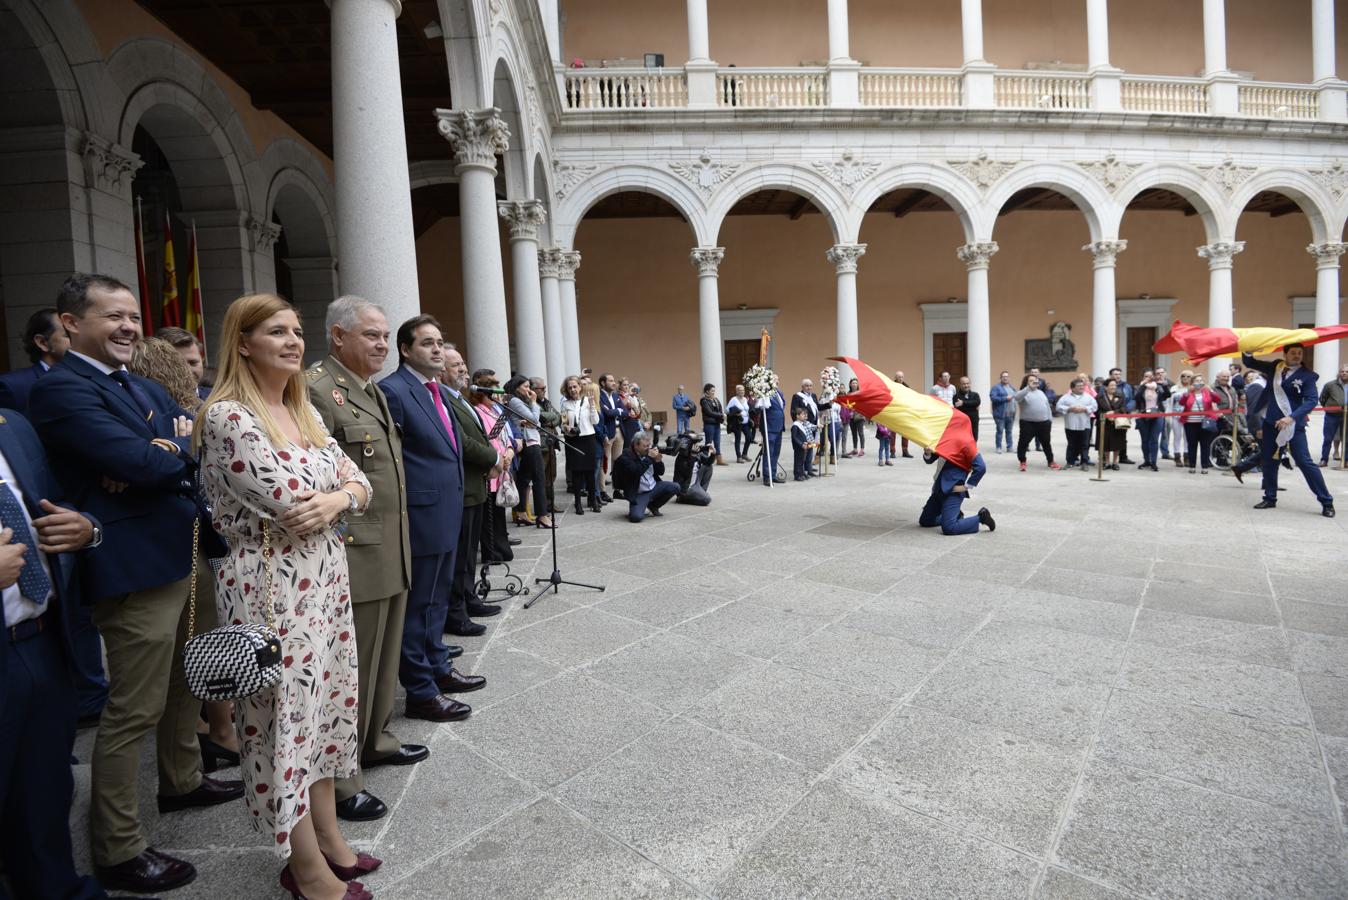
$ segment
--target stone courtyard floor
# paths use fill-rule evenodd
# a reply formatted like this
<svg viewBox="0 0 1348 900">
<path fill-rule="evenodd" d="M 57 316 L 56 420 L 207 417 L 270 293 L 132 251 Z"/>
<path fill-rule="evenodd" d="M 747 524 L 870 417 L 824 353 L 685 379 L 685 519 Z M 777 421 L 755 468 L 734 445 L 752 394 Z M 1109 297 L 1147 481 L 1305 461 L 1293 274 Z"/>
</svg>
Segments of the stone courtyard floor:
<svg viewBox="0 0 1348 900">
<path fill-rule="evenodd" d="M 1040 456 L 1027 474 L 985 445 L 990 472 L 966 509 L 993 508 L 998 531 L 954 538 L 915 526 L 932 474 L 917 458 L 879 469 L 873 456 L 844 462 L 836 477 L 770 489 L 744 481 L 746 465 L 718 469 L 710 508 L 670 505 L 664 518 L 630 526 L 619 502 L 600 515 L 562 516 L 558 534 L 565 577 L 608 585 L 603 594 L 568 587 L 529 610 L 511 599 L 481 639 L 468 640 L 462 668 L 488 677 L 468 721 L 441 726 L 395 719 L 398 735 L 433 747 L 422 765 L 371 771 L 367 786 L 393 809 L 383 821 L 345 827 L 348 838 L 386 861 L 366 882 L 382 900 L 412 898 L 1309 897 L 1348 897 L 1348 577 L 1348 518 L 1327 521 L 1295 472 L 1277 511 L 1254 512 L 1259 489 L 1226 476 L 1125 470 L 1095 484 L 1085 472 L 1047 472 Z M 171 897 L 278 897 L 278 863 L 235 805 L 155 817 L 153 761 L 148 754 L 141 787 L 153 845 L 196 862 L 200 877 Z M 524 539 L 515 572 L 548 574 L 546 532 L 511 529 Z M 78 766 L 75 827 L 84 867 L 88 766 Z M 1348 514 L 1348 473 L 1325 473 Z M 77 750 L 85 760 L 93 732 L 82 732 Z"/>
</svg>

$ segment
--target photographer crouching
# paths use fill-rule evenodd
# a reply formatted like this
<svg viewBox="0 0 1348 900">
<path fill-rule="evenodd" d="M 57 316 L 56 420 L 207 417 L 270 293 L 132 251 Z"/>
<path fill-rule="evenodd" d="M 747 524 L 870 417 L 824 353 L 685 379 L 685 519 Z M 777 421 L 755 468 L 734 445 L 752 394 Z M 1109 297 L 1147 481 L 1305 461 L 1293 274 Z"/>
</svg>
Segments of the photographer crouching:
<svg viewBox="0 0 1348 900">
<path fill-rule="evenodd" d="M 649 516 L 661 516 L 660 508 L 680 492 L 679 484 L 662 480 L 665 468 L 660 451 L 652 446 L 650 437 L 645 431 L 636 433 L 627 448 L 615 461 L 613 477 L 615 488 L 622 490 L 629 503 L 628 520 L 637 524 Z"/>
<path fill-rule="evenodd" d="M 674 455 L 673 481 L 679 489 L 676 502 L 700 506 L 710 505 L 709 486 L 713 476 L 717 456 L 714 446 L 704 441 L 703 436 L 692 433 L 671 437 L 666 440 L 665 453 Z"/>
</svg>

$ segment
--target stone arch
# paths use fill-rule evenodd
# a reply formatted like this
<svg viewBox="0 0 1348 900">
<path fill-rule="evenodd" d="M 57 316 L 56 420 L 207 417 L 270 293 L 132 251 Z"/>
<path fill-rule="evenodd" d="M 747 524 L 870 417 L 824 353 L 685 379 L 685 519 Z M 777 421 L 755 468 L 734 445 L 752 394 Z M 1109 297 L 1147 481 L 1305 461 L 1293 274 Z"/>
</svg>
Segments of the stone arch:
<svg viewBox="0 0 1348 900">
<path fill-rule="evenodd" d="M 653 194 L 665 200 L 675 207 L 692 229 L 697 246 L 712 246 L 717 232 L 708 226 L 708 215 L 700 197 L 689 184 L 668 171 L 645 165 L 629 164 L 606 169 L 582 181 L 567 192 L 556 205 L 556 219 L 553 230 L 554 242 L 560 247 L 568 249 L 572 247 L 576 229 L 590 208 L 603 198 L 622 191 L 635 191 Z"/>
<path fill-rule="evenodd" d="M 773 162 L 739 171 L 713 191 L 707 217 L 713 244 L 718 238 L 720 228 L 725 218 L 740 199 L 761 190 L 773 189 L 790 191 L 808 199 L 823 213 L 830 227 L 835 243 L 849 243 L 855 240 L 855 233 L 848 233 L 848 202 L 834 184 L 812 170 L 800 165 Z"/>
<path fill-rule="evenodd" d="M 436 0 L 446 53 L 446 60 L 452 96 L 455 108 L 470 109 L 490 106 L 492 92 L 491 73 L 491 17 L 487 0 Z"/>
<path fill-rule="evenodd" d="M 1086 219 L 1092 243 L 1114 235 L 1104 233 L 1102 221 L 1105 213 L 1114 203 L 1101 184 L 1079 167 L 1047 162 L 1041 162 L 1017 167 L 995 183 L 989 190 L 986 200 L 980 207 L 983 217 L 979 231 L 980 239 L 991 240 L 999 212 L 1009 199 L 1016 193 L 1027 188 L 1041 187 L 1060 192 L 1071 199 Z"/>
<path fill-rule="evenodd" d="M 1194 169 L 1174 164 L 1163 163 L 1144 166 L 1115 191 L 1115 200 L 1102 224 L 1107 235 L 1119 235 L 1120 224 L 1129 204 L 1143 191 L 1155 188 L 1170 190 L 1182 196 L 1192 204 L 1203 223 L 1206 241 L 1210 243 L 1231 239 L 1234 232 L 1234 217 L 1230 215 L 1229 206 L 1215 186 Z"/>
<path fill-rule="evenodd" d="M 542 153 L 534 153 L 531 171 L 532 176 L 531 181 L 532 197 L 542 202 L 547 217 L 539 230 L 539 247 L 551 247 L 552 243 L 554 210 L 553 197 L 549 172 Z"/>
<path fill-rule="evenodd" d="M 520 199 L 528 197 L 530 193 L 529 183 L 531 176 L 526 167 L 526 160 L 531 158 L 529 147 L 531 139 L 524 129 L 524 116 L 518 71 L 513 64 L 513 56 L 507 52 L 497 57 L 493 67 L 492 96 L 490 105 L 497 107 L 510 135 L 507 150 L 503 156 L 506 196 L 510 199 Z"/>
<path fill-rule="evenodd" d="M 306 362 L 322 357 L 325 345 L 322 335 L 327 304 L 336 297 L 336 235 L 330 186 L 315 180 L 311 173 L 293 165 L 286 165 L 275 171 L 268 188 L 266 221 L 281 226 L 273 248 L 274 281 L 278 291 L 289 298 L 299 311 L 306 334 Z"/>
<path fill-rule="evenodd" d="M 848 234 L 859 237 L 864 217 L 876 200 L 890 192 L 902 188 L 920 188 L 938 196 L 949 205 L 961 222 L 967 243 L 976 240 L 975 211 L 982 202 L 972 185 L 952 170 L 942 166 L 925 163 L 909 163 L 880 171 L 859 185 L 853 196 L 850 208 L 851 218 L 848 227 Z"/>
<path fill-rule="evenodd" d="M 1339 231 L 1331 229 L 1330 224 L 1333 219 L 1334 204 L 1319 185 L 1307 173 L 1286 169 L 1277 169 L 1258 173 L 1242 184 L 1233 193 L 1230 206 L 1233 217 L 1233 226 L 1238 227 L 1240 217 L 1248 203 L 1259 193 L 1265 191 L 1275 191 L 1294 201 L 1305 215 L 1310 225 L 1312 242 L 1317 243 L 1335 239 Z"/>
</svg>

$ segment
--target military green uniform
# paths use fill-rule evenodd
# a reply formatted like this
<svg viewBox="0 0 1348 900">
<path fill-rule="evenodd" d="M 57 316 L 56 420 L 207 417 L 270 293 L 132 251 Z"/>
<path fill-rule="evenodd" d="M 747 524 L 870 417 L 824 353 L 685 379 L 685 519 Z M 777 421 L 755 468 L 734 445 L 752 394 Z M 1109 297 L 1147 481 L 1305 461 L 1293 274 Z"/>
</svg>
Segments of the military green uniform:
<svg viewBox="0 0 1348 900">
<path fill-rule="evenodd" d="M 387 757 L 399 751 L 401 742 L 387 729 L 394 707 L 410 573 L 410 551 L 401 439 L 391 420 L 384 394 L 371 382 L 363 390 L 359 379 L 330 355 L 306 371 L 310 399 L 339 445 L 361 468 L 371 484 L 372 500 L 365 515 L 349 519 L 346 544 L 359 667 L 358 727 L 362 765 Z M 350 778 L 335 782 L 337 800 L 344 800 L 363 790 L 363 771 Z"/>
</svg>

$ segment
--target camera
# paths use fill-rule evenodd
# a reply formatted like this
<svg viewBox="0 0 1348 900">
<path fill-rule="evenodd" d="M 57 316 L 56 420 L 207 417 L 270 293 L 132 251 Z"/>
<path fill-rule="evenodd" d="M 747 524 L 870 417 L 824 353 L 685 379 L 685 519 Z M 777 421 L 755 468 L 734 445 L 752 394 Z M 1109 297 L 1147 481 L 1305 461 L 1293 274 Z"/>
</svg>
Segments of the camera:
<svg viewBox="0 0 1348 900">
<path fill-rule="evenodd" d="M 711 501 L 708 490 L 714 472 L 715 450 L 714 446 L 704 441 L 703 436 L 695 433 L 686 433 L 667 437 L 665 453 L 674 454 L 673 481 L 680 487 L 676 502 L 702 506 L 708 505 Z"/>
</svg>

